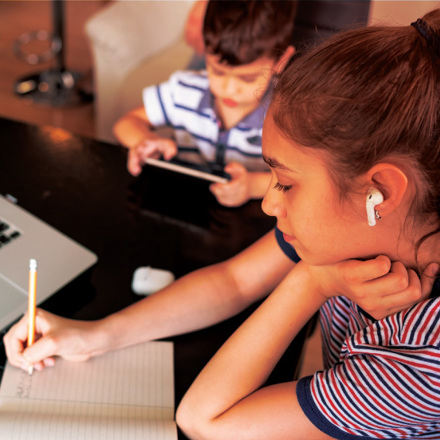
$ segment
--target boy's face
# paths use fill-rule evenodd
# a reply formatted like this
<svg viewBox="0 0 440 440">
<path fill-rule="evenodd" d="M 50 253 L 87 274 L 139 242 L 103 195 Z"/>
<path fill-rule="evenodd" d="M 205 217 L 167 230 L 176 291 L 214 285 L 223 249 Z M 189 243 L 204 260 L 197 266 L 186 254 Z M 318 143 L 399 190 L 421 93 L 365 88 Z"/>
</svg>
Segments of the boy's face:
<svg viewBox="0 0 440 440">
<path fill-rule="evenodd" d="M 219 56 L 206 53 L 206 63 L 208 75 L 210 83 L 210 89 L 216 100 L 216 105 L 220 106 L 224 111 L 229 110 L 242 110 L 245 115 L 259 106 L 261 97 L 263 96 L 269 85 L 275 65 L 275 60 L 265 57 L 263 57 L 249 64 L 234 67 L 219 62 Z"/>
</svg>

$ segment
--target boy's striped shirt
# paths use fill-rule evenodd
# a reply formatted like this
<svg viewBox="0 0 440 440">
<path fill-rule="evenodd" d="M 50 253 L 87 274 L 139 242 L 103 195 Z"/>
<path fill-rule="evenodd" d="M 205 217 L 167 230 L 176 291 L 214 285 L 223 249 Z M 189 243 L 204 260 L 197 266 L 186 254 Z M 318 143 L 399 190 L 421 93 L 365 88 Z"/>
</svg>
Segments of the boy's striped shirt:
<svg viewBox="0 0 440 440">
<path fill-rule="evenodd" d="M 268 166 L 262 161 L 262 129 L 266 108 L 263 104 L 229 130 L 222 129 L 221 124 L 213 108 L 213 97 L 209 89 L 209 82 L 206 72 L 180 71 L 174 73 L 168 81 L 155 86 L 146 87 L 143 91 L 143 100 L 148 119 L 154 127 L 171 127 L 173 131 L 173 136 L 178 146 L 180 158 L 205 163 L 218 163 L 223 166 L 232 161 L 241 163 L 250 171 L 268 171 Z"/>
</svg>

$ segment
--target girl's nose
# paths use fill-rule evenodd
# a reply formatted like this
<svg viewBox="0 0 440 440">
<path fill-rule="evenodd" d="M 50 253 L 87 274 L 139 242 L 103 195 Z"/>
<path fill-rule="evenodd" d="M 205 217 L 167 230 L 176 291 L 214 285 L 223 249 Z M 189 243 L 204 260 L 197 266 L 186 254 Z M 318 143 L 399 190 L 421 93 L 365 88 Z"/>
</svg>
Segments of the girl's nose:
<svg viewBox="0 0 440 440">
<path fill-rule="evenodd" d="M 262 209 L 264 213 L 270 216 L 273 216 L 277 218 L 284 218 L 286 215 L 286 210 L 282 198 L 283 197 L 282 193 L 275 189 L 271 184 L 268 189 L 262 201 Z"/>
</svg>

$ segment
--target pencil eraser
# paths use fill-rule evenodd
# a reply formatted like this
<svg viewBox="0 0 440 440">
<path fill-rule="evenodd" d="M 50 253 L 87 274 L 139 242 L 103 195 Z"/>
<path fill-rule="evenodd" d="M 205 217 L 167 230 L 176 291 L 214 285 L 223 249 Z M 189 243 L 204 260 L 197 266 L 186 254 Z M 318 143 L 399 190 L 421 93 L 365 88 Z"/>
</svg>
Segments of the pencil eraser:
<svg viewBox="0 0 440 440">
<path fill-rule="evenodd" d="M 144 267 L 140 267 L 136 269 L 133 275 L 132 286 L 132 290 L 136 293 L 142 295 L 148 295 L 162 289 L 173 282 L 174 282 L 175 278 L 171 272 L 167 270 L 153 268 L 150 266 L 146 266 Z"/>
<path fill-rule="evenodd" d="M 35 259 L 31 259 L 30 258 L 29 263 L 30 270 L 36 270 L 37 268 L 37 260 Z"/>
</svg>

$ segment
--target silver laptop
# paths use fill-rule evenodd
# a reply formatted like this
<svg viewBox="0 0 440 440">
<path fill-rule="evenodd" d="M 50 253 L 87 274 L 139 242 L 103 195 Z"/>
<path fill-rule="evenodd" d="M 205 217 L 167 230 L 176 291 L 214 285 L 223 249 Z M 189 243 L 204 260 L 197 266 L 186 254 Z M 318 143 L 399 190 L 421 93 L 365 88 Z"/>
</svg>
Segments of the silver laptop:
<svg viewBox="0 0 440 440">
<path fill-rule="evenodd" d="M 28 301 L 29 261 L 32 257 L 37 260 L 38 265 L 37 284 L 37 305 L 42 302 L 94 264 L 97 260 L 97 256 L 87 249 L 17 205 L 0 195 L 0 330 L 4 329 L 22 315 L 27 309 Z"/>
</svg>

